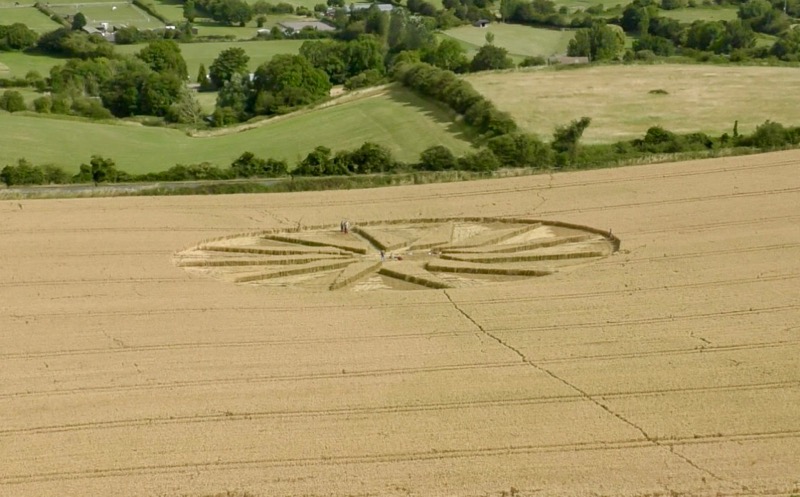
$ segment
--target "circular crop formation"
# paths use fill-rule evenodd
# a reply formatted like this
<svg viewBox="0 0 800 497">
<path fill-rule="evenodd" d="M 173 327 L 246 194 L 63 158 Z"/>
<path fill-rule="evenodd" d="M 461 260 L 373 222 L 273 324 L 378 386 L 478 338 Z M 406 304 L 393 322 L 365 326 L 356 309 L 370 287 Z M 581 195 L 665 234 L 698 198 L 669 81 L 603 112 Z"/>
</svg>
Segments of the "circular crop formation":
<svg viewBox="0 0 800 497">
<path fill-rule="evenodd" d="M 177 254 L 176 263 L 187 270 L 234 283 L 265 286 L 294 287 L 316 290 L 416 290 L 474 286 L 544 276 L 587 264 L 608 256 L 619 248 L 619 240 L 610 233 L 583 226 L 543 220 L 495 218 L 455 218 L 358 223 L 343 221 L 340 225 L 245 234 L 206 242 Z"/>
</svg>

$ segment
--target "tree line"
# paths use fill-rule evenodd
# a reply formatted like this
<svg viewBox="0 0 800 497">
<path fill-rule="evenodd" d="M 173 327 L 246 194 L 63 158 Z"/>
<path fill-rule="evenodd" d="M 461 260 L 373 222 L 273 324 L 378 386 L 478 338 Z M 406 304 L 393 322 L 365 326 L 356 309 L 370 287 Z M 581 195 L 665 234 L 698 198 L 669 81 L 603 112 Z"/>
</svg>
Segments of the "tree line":
<svg viewBox="0 0 800 497">
<path fill-rule="evenodd" d="M 395 159 L 389 148 L 369 141 L 354 149 L 335 152 L 324 146 L 316 147 L 290 169 L 287 161 L 260 157 L 246 151 L 224 169 L 209 163 L 178 165 L 161 172 L 134 175 L 118 169 L 112 159 L 94 155 L 88 164 L 81 164 L 78 173 L 71 175 L 55 165 L 35 165 L 24 159 L 0 169 L 0 180 L 8 186 L 81 183 L 107 183 L 268 178 L 367 175 L 423 171 L 466 171 L 489 173 L 501 168 L 526 168 L 542 170 L 556 168 L 591 168 L 644 158 L 654 155 L 705 152 L 736 147 L 763 151 L 800 146 L 800 126 L 788 127 L 776 122 L 768 121 L 760 125 L 749 135 L 738 135 L 738 123 L 734 124 L 733 133 L 713 138 L 703 133 L 677 134 L 657 126 L 649 128 L 642 138 L 603 145 L 581 145 L 580 138 L 592 121 L 588 118 L 582 118 L 555 129 L 551 143 L 546 144 L 533 135 L 515 132 L 493 137 L 486 142 L 486 146 L 457 157 L 448 147 L 438 145 L 426 148 L 415 163 L 404 163 Z"/>
</svg>

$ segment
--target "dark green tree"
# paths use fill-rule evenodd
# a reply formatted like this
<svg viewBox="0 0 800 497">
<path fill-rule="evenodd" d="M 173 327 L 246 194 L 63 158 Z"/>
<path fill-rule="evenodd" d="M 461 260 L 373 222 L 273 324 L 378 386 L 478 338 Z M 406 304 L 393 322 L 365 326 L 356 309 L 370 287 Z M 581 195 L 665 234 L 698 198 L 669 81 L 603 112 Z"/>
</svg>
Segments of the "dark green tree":
<svg viewBox="0 0 800 497">
<path fill-rule="evenodd" d="M 388 13 L 383 12 L 374 4 L 368 11 L 365 21 L 365 32 L 368 34 L 373 34 L 382 40 L 386 40 L 388 34 L 390 21 Z"/>
<path fill-rule="evenodd" d="M 384 73 L 384 60 L 385 54 L 383 44 L 376 36 L 364 35 L 346 44 L 346 57 L 347 71 L 348 75 L 355 75 L 367 70 L 374 69 L 381 73 Z"/>
<path fill-rule="evenodd" d="M 323 146 L 318 146 L 303 159 L 298 165 L 292 173 L 303 176 L 319 176 L 340 175 L 347 174 L 347 169 L 343 164 L 334 162 L 331 153 L 331 149 Z"/>
<path fill-rule="evenodd" d="M 557 127 L 553 135 L 553 139 L 551 146 L 561 157 L 562 163 L 572 163 L 577 156 L 580 138 L 581 138 L 585 130 L 591 124 L 591 118 L 587 117 L 583 117 L 573 121 L 567 125 Z"/>
<path fill-rule="evenodd" d="M 23 95 L 19 92 L 15 90 L 5 90 L 0 98 L 0 109 L 10 112 L 17 112 L 27 110 L 27 107 Z"/>
<path fill-rule="evenodd" d="M 45 184 L 45 175 L 41 168 L 35 166 L 25 159 L 19 159 L 16 166 L 10 165 L 4 167 L 0 173 L 0 180 L 8 186 L 32 184 Z"/>
<path fill-rule="evenodd" d="M 787 30 L 780 34 L 778 38 L 770 49 L 771 54 L 783 60 L 794 61 L 800 59 L 800 27 L 795 27 L 795 28 Z"/>
<path fill-rule="evenodd" d="M 209 77 L 214 87 L 221 88 L 225 82 L 230 80 L 233 74 L 237 74 L 248 75 L 248 63 L 250 58 L 241 47 L 232 47 L 222 51 L 212 63 L 209 68 Z"/>
<path fill-rule="evenodd" d="M 591 28 L 581 29 L 577 30 L 574 38 L 569 42 L 568 49 L 568 55 L 573 56 L 586 56 L 593 60 L 613 60 L 619 58 L 624 49 L 625 39 L 624 31 L 618 26 L 612 25 L 608 25 L 603 22 L 596 22 Z"/>
<path fill-rule="evenodd" d="M 171 72 L 183 80 L 187 79 L 188 73 L 186 62 L 182 56 L 180 47 L 175 41 L 163 39 L 149 42 L 150 43 L 135 55 L 147 64 L 154 72 Z"/>
<path fill-rule="evenodd" d="M 183 10 L 183 17 L 188 21 L 192 23 L 194 22 L 197 15 L 197 11 L 196 6 L 194 0 L 187 0 L 183 5 L 182 12 Z"/>
<path fill-rule="evenodd" d="M 257 157 L 252 152 L 245 152 L 231 164 L 231 168 L 237 177 L 245 178 L 256 177 L 271 177 L 286 176 L 288 169 L 286 162 L 273 159 L 264 159 Z"/>
<path fill-rule="evenodd" d="M 331 85 L 327 75 L 322 71 L 312 66 L 308 60 L 299 55 L 280 54 L 263 64 L 256 70 L 253 85 L 257 95 L 255 108 L 255 112 L 260 114 L 281 113 L 298 106 L 310 104 L 328 96 L 330 92 Z"/>
<path fill-rule="evenodd" d="M 171 72 L 155 73 L 143 62 L 135 58 L 123 59 L 116 63 L 113 77 L 103 84 L 100 91 L 100 96 L 105 107 L 118 117 L 125 117 L 138 114 L 162 116 L 166 115 L 172 105 L 180 99 L 185 87 L 184 82 Z"/>
<path fill-rule="evenodd" d="M 71 30 L 80 30 L 87 25 L 87 20 L 84 14 L 78 11 L 73 18 L 71 25 Z"/>
<path fill-rule="evenodd" d="M 350 75 L 346 62 L 347 56 L 347 48 L 346 44 L 342 42 L 322 41 L 305 41 L 300 48 L 300 55 L 306 58 L 314 67 L 323 71 L 327 74 L 332 84 L 343 84 Z"/>
<path fill-rule="evenodd" d="M 103 157 L 99 155 L 93 155 L 89 164 L 81 164 L 79 172 L 76 179 L 84 181 L 88 180 L 93 182 L 96 185 L 105 182 L 114 182 L 118 180 L 119 172 L 116 168 L 115 163 L 112 159 Z"/>
<path fill-rule="evenodd" d="M 466 52 L 459 42 L 450 38 L 444 38 L 438 45 L 433 53 L 426 54 L 425 61 L 439 68 L 459 73 L 464 72 L 469 68 L 469 62 L 466 56 Z"/>
<path fill-rule="evenodd" d="M 476 152 L 467 154 L 457 159 L 457 169 L 469 171 L 484 172 L 495 171 L 501 167 L 501 163 L 492 151 L 485 148 L 483 148 Z"/>
<path fill-rule="evenodd" d="M 24 50 L 35 45 L 39 37 L 37 33 L 21 23 L 15 23 L 10 25 L 0 26 L 0 51 L 11 51 Z"/>
<path fill-rule="evenodd" d="M 67 28 L 61 28 L 51 32 L 46 33 L 39 38 L 37 42 L 37 46 L 42 52 L 70 57 L 86 59 L 100 57 L 112 57 L 114 53 L 113 45 L 100 36 L 91 36 L 87 33 L 82 31 L 72 31 Z"/>
<path fill-rule="evenodd" d="M 437 145 L 424 150 L 420 155 L 419 161 L 417 165 L 418 169 L 434 171 L 451 170 L 457 168 L 457 160 L 451 151 L 446 147 L 441 145 Z"/>
<path fill-rule="evenodd" d="M 504 166 L 509 167 L 523 167 L 544 168 L 551 164 L 551 150 L 540 140 L 535 135 L 517 133 L 498 136 L 487 141 L 487 146 Z"/>
<path fill-rule="evenodd" d="M 175 102 L 171 104 L 166 116 L 169 121 L 172 122 L 187 124 L 197 124 L 201 123 L 204 116 L 204 113 L 198 101 L 190 90 L 184 88 L 179 97 Z"/>
<path fill-rule="evenodd" d="M 481 47 L 474 57 L 470 64 L 470 70 L 474 72 L 489 70 L 508 69 L 514 67 L 514 63 L 508 55 L 508 51 L 504 48 L 496 46 L 490 44 L 486 44 Z"/>
<path fill-rule="evenodd" d="M 198 75 L 197 73 L 196 83 L 200 86 L 200 90 L 204 90 L 208 87 L 210 82 L 209 80 L 208 73 L 204 64 L 202 62 L 198 69 Z"/>
<path fill-rule="evenodd" d="M 93 96 L 99 96 L 101 86 L 112 78 L 116 62 L 103 58 L 85 60 L 79 59 L 70 59 L 62 65 L 52 67 L 50 71 L 50 83 L 51 91 L 55 93 L 66 93 Z"/>
<path fill-rule="evenodd" d="M 249 105 L 251 90 L 249 83 L 241 74 L 236 73 L 219 90 L 216 102 L 216 106 L 221 108 L 226 107 L 234 110 L 237 114 L 239 120 L 244 119 Z"/>
<path fill-rule="evenodd" d="M 365 142 L 362 146 L 348 154 L 348 168 L 350 172 L 357 174 L 366 174 L 391 171 L 394 167 L 395 163 L 391 152 L 387 147 L 371 142 Z"/>
</svg>

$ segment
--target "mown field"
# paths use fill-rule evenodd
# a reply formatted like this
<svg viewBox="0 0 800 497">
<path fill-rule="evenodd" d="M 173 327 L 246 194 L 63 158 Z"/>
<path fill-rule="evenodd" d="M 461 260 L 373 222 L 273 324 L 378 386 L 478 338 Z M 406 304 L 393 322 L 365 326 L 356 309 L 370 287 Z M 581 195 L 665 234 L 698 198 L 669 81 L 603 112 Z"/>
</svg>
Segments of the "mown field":
<svg viewBox="0 0 800 497">
<path fill-rule="evenodd" d="M 7 25 L 18 23 L 25 24 L 28 28 L 40 33 L 51 31 L 60 28 L 60 24 L 52 20 L 48 16 L 31 6 L 20 6 L 16 7 L 9 5 L 4 6 L 0 2 L 0 24 Z"/>
<path fill-rule="evenodd" d="M 485 28 L 479 28 L 472 26 L 463 26 L 447 30 L 443 34 L 459 41 L 471 57 L 485 42 L 486 33 L 492 33 L 495 37 L 493 44 L 508 50 L 510 55 L 516 59 L 521 59 L 527 56 L 547 56 L 566 53 L 568 43 L 574 36 L 574 31 L 564 31 L 530 27 L 521 25 L 493 23 Z"/>
<path fill-rule="evenodd" d="M 118 26 L 135 26 L 141 29 L 153 29 L 163 27 L 164 23 L 130 3 L 117 1 L 116 2 L 77 3 L 51 4 L 51 10 L 62 16 L 74 16 L 79 12 L 85 15 L 88 26 L 97 26 L 101 23 L 109 23 L 109 27 Z"/>
<path fill-rule="evenodd" d="M 208 68 L 213 61 L 223 50 L 233 47 L 242 47 L 251 58 L 249 65 L 251 70 L 255 70 L 258 65 L 269 60 L 276 54 L 289 53 L 296 54 L 304 40 L 275 40 L 273 41 L 234 42 L 206 42 L 181 44 L 180 48 L 187 65 L 191 79 L 195 79 L 200 63 L 204 64 Z M 28 71 L 34 70 L 47 77 L 52 67 L 64 63 L 66 59 L 44 55 L 36 55 L 19 52 L 0 52 L 0 77 L 24 77 Z M 145 47 L 145 43 L 133 45 L 118 45 L 114 48 L 118 53 L 127 54 L 135 54 Z"/>
<path fill-rule="evenodd" d="M 659 125 L 676 132 L 732 133 L 734 122 L 738 120 L 740 133 L 748 133 L 767 119 L 793 125 L 800 124 L 800 108 L 787 104 L 787 100 L 800 91 L 800 81 L 795 68 L 682 65 L 663 65 L 589 67 L 569 70 L 526 71 L 470 74 L 465 78 L 501 109 L 509 112 L 524 129 L 549 138 L 555 127 L 584 116 L 592 117 L 592 123 L 584 135 L 585 141 L 596 143 L 641 137 L 650 126 Z M 649 92 L 661 89 L 668 94 L 653 94 Z"/>
<path fill-rule="evenodd" d="M 380 94 L 321 109 L 280 118 L 259 128 L 243 132 L 206 137 L 190 137 L 178 130 L 130 125 L 117 125 L 14 115 L 0 112 L 0 164 L 7 164 L 23 157 L 36 163 L 54 163 L 74 172 L 95 153 L 113 158 L 121 169 L 134 173 L 164 170 L 177 164 L 209 162 L 225 166 L 247 150 L 260 156 L 287 160 L 292 164 L 320 144 L 336 150 L 360 146 L 364 141 L 373 141 L 388 146 L 400 160 L 413 161 L 428 146 L 443 144 L 460 153 L 470 148 L 461 127 L 453 122 L 450 115 L 440 108 L 402 89 L 394 89 Z M 76 140 L 76 135 L 87 139 Z"/>
<path fill-rule="evenodd" d="M 20 52 L 0 52 L 0 77 L 24 77 L 29 71 L 34 70 L 38 72 L 43 76 L 48 76 L 50 70 L 53 66 L 65 63 L 66 59 L 44 55 L 36 55 Z"/>
<path fill-rule="evenodd" d="M 51 497 L 240 495 L 521 496 L 609 495 L 618 496 L 789 496 L 798 493 L 800 308 L 799 151 L 765 155 L 463 183 L 352 191 L 291 194 L 13 201 L 0 201 L 0 380 L 0 495 Z M 210 238 L 269 229 L 325 225 L 338 237 L 338 223 L 473 215 L 552 219 L 609 229 L 622 239 L 622 251 L 600 262 L 532 280 L 449 290 L 316 292 L 232 284 L 188 273 L 173 263 L 174 254 Z"/>
<path fill-rule="evenodd" d="M 659 13 L 661 16 L 675 19 L 683 23 L 691 23 L 698 20 L 713 21 L 727 21 L 736 19 L 737 15 L 738 9 L 734 7 L 720 7 L 716 8 L 687 8 L 671 10 L 660 10 Z"/>
</svg>

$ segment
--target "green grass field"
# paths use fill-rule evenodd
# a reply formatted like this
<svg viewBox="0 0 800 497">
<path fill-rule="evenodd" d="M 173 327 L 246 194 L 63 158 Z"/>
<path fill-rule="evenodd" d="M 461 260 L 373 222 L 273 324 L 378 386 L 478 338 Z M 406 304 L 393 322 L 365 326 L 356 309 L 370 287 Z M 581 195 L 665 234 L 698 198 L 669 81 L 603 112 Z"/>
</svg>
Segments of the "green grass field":
<svg viewBox="0 0 800 497">
<path fill-rule="evenodd" d="M 68 15 L 73 16 L 79 12 L 83 13 L 89 26 L 96 26 L 104 22 L 118 26 L 135 26 L 142 29 L 151 29 L 160 27 L 164 25 L 160 20 L 150 15 L 133 5 L 126 2 L 86 3 L 81 2 L 69 4 L 51 4 L 51 10 L 62 16 Z"/>
<path fill-rule="evenodd" d="M 225 26 L 210 19 L 200 18 L 196 18 L 194 25 L 198 30 L 198 36 L 232 36 L 239 40 L 254 38 L 257 34 L 257 24 L 255 20 L 252 20 L 243 27 L 237 26 Z M 174 22 L 181 22 L 184 20 L 183 15 L 182 2 L 175 0 L 154 0 L 153 3 L 159 13 Z M 291 15 L 268 15 L 264 28 L 270 28 L 281 21 L 304 20 L 308 18 Z M 297 5 L 304 4 L 311 4 L 311 8 L 316 2 L 313 0 L 294 0 L 286 2 Z M 271 3 L 279 3 L 275 0 Z"/>
<path fill-rule="evenodd" d="M 187 63 L 190 78 L 194 81 L 201 63 L 208 68 L 213 61 L 222 51 L 232 47 L 242 47 L 250 57 L 249 66 L 251 70 L 255 70 L 260 64 L 269 60 L 275 55 L 287 53 L 296 54 L 304 40 L 274 40 L 272 41 L 221 42 L 187 43 L 180 45 L 181 52 Z M 139 52 L 146 45 L 139 44 L 135 45 L 121 45 L 116 47 L 116 51 L 123 54 L 133 54 Z"/>
<path fill-rule="evenodd" d="M 675 19 L 683 23 L 691 23 L 698 20 L 711 21 L 729 21 L 737 18 L 738 9 L 735 7 L 699 7 L 697 8 L 687 8 L 671 10 L 659 10 L 659 14 L 664 17 Z"/>
<path fill-rule="evenodd" d="M 181 50 L 186 61 L 191 79 L 195 79 L 200 63 L 205 64 L 207 68 L 222 50 L 235 46 L 242 47 L 251 57 L 249 65 L 252 71 L 260 64 L 271 59 L 275 55 L 285 53 L 297 53 L 304 40 L 276 40 L 270 41 L 236 42 L 215 42 L 180 44 Z M 15 77 L 23 77 L 32 69 L 44 76 L 48 75 L 51 68 L 56 65 L 63 64 L 66 59 L 44 55 L 35 55 L 19 52 L 0 52 L 0 78 Z M 145 47 L 144 43 L 135 45 L 119 45 L 115 47 L 116 51 L 123 54 L 133 54 Z"/>
<path fill-rule="evenodd" d="M 577 10 L 585 10 L 590 7 L 600 4 L 603 4 L 604 8 L 608 9 L 619 3 L 623 4 L 626 2 L 610 2 L 599 0 L 555 0 L 554 2 L 557 8 L 563 6 L 568 7 L 571 13 Z"/>
<path fill-rule="evenodd" d="M 0 24 L 7 25 L 18 23 L 25 24 L 28 28 L 37 32 L 42 33 L 57 29 L 62 26 L 35 8 L 30 6 L 24 7 L 8 7 L 0 8 Z"/>
<path fill-rule="evenodd" d="M 320 4 L 326 4 L 326 0 L 273 0 L 271 3 L 275 4 L 280 3 L 287 3 L 293 5 L 297 7 L 300 6 L 305 7 L 313 11 L 315 5 Z M 249 3 L 254 3 L 258 0 L 245 0 Z"/>
<path fill-rule="evenodd" d="M 452 121 L 449 113 L 401 88 L 392 88 L 384 94 L 359 99 L 338 105 L 282 118 L 253 130 L 213 137 L 190 137 L 178 130 L 130 125 L 111 125 L 0 113 L 0 165 L 11 163 L 23 157 L 37 164 L 54 163 L 74 172 L 82 161 L 87 163 L 93 153 L 113 158 L 121 169 L 134 173 L 164 170 L 178 163 L 194 163 L 206 161 L 225 166 L 246 150 L 261 156 L 286 159 L 292 164 L 318 145 L 327 145 L 335 150 L 356 147 L 367 141 L 373 141 L 388 146 L 400 160 L 414 161 L 422 150 L 436 144 L 446 145 L 457 153 L 465 152 L 471 146 L 463 135 L 463 128 Z"/>
<path fill-rule="evenodd" d="M 800 94 L 800 82 L 796 68 L 776 67 L 750 67 L 664 64 L 658 65 L 603 66 L 564 70 L 546 70 L 493 73 L 478 73 L 466 76 L 466 80 L 503 110 L 510 112 L 521 127 L 546 139 L 550 138 L 555 127 L 584 116 L 592 117 L 592 123 L 583 136 L 587 143 L 601 143 L 641 137 L 649 127 L 658 125 L 675 132 L 731 133 L 734 121 L 739 120 L 739 132 L 748 133 L 767 119 L 790 125 L 800 125 L 800 109 L 793 102 L 794 96 Z M 664 89 L 668 94 L 650 94 L 655 89 Z"/>
<path fill-rule="evenodd" d="M 507 49 L 510 55 L 519 58 L 536 55 L 547 56 L 566 52 L 567 45 L 574 36 L 574 31 L 565 31 L 544 29 L 512 24 L 493 23 L 485 28 L 479 28 L 472 26 L 463 26 L 445 31 L 443 35 L 458 40 L 471 55 L 485 44 L 485 36 L 490 31 L 495 37 L 494 44 Z"/>
<path fill-rule="evenodd" d="M 37 71 L 43 76 L 49 75 L 50 68 L 56 65 L 64 63 L 67 59 L 44 55 L 35 55 L 19 52 L 0 52 L 0 77 L 24 77 L 28 71 L 33 70 Z"/>
</svg>

